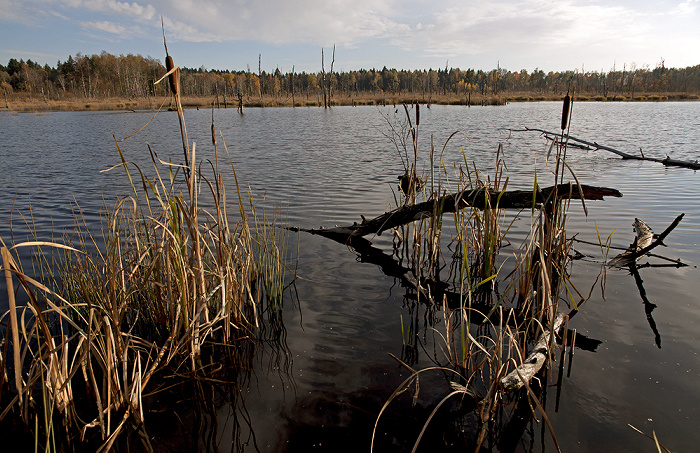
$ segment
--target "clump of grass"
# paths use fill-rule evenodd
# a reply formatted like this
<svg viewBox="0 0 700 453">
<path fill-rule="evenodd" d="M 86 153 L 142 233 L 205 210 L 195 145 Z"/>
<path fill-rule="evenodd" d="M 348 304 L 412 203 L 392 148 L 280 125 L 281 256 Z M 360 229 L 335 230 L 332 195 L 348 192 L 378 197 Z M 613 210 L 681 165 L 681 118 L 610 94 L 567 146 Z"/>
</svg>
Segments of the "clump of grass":
<svg viewBox="0 0 700 453">
<path fill-rule="evenodd" d="M 438 370 L 450 377 L 452 390 L 437 406 L 427 421 L 419 440 L 438 409 L 451 397 L 464 399 L 475 408 L 480 425 L 472 441 L 477 452 L 486 438 L 498 438 L 499 427 L 492 422 L 503 419 L 507 405 L 516 403 L 501 379 L 521 365 L 540 338 L 548 338 L 548 350 L 554 350 L 555 322 L 565 312 L 576 310 L 583 298 L 569 280 L 568 273 L 571 251 L 571 239 L 567 237 L 566 228 L 571 186 L 563 185 L 565 174 L 577 180 L 566 162 L 566 143 L 558 140 L 551 147 L 547 156 L 557 189 L 544 202 L 535 204 L 539 183 L 536 172 L 533 184 L 533 202 L 529 216 L 522 216 L 530 224 L 530 230 L 523 242 L 507 257 L 500 256 L 504 244 L 512 245 L 507 237 L 515 219 L 508 221 L 499 205 L 500 197 L 484 197 L 484 201 L 455 213 L 451 225 L 451 235 L 444 236 L 452 255 L 444 253 L 442 239 L 445 228 L 440 207 L 436 206 L 433 217 L 419 221 L 397 233 L 403 247 L 394 248 L 399 262 L 410 263 L 417 283 L 432 279 L 435 284 L 429 288 L 410 288 L 419 301 L 425 292 L 442 285 L 445 289 L 428 300 L 425 318 L 442 320 L 443 327 L 434 330 L 446 361 L 438 362 L 436 368 L 414 371 L 388 401 L 387 405 L 413 382 L 418 386 L 419 376 L 429 370 Z M 454 164 L 454 176 L 450 176 L 440 154 L 445 182 L 457 181 L 456 193 L 481 188 L 497 194 L 504 193 L 508 185 L 507 170 L 500 145 L 493 173 L 482 172 L 468 161 L 466 152 L 462 150 L 464 160 L 460 165 Z M 418 154 L 414 129 L 409 123 L 405 128 L 393 126 L 393 136 L 403 132 L 405 140 L 393 138 L 408 174 L 417 160 L 411 153 Z M 436 200 L 445 188 L 428 175 L 422 194 L 428 200 Z M 531 407 L 540 407 L 535 391 L 524 378 L 522 383 L 528 390 L 525 398 L 532 401 Z M 565 133 L 571 113 L 570 99 L 567 95 L 561 126 Z M 410 366 L 416 359 L 417 344 L 411 343 L 412 356 L 404 356 Z M 405 351 L 407 341 L 402 317 L 402 344 Z M 434 168 L 433 161 L 434 148 L 430 140 L 430 168 Z M 449 275 L 440 282 L 440 270 L 449 268 Z M 414 314 L 411 326 L 418 326 L 418 315 Z M 410 334 L 418 338 L 417 327 L 412 327 Z M 414 203 L 415 199 L 402 199 L 398 203 Z"/>
<path fill-rule="evenodd" d="M 215 163 L 196 165 L 196 144 L 187 145 L 182 108 L 178 105 L 185 157 L 184 164 L 163 163 L 152 150 L 153 175 L 127 160 L 115 139 L 121 163 L 110 170 L 124 169 L 134 194 L 117 200 L 104 219 L 101 232 L 91 231 L 79 215 L 76 230 L 62 243 L 35 241 L 1 246 L 10 309 L 2 318 L 9 318 L 9 328 L 0 345 L 13 353 L 11 361 L 2 353 L 0 375 L 14 376 L 11 387 L 7 378 L 0 381 L 1 398 L 0 419 L 11 416 L 23 421 L 45 451 L 55 451 L 81 439 L 100 451 L 111 451 L 127 431 L 136 434 L 146 449 L 151 449 L 147 432 L 145 396 L 158 390 L 167 374 L 206 380 L 213 376 L 235 382 L 246 375 L 245 370 L 263 330 L 281 333 L 281 310 L 286 273 L 285 230 L 275 227 L 280 213 L 269 214 L 250 198 L 246 203 L 236 178 L 233 214 L 220 171 L 216 131 L 211 122 Z M 24 247 L 36 250 L 32 273 L 24 271 L 19 253 Z M 27 302 L 25 306 L 15 303 L 17 290 Z M 222 370 L 232 370 L 227 378 Z"/>
</svg>

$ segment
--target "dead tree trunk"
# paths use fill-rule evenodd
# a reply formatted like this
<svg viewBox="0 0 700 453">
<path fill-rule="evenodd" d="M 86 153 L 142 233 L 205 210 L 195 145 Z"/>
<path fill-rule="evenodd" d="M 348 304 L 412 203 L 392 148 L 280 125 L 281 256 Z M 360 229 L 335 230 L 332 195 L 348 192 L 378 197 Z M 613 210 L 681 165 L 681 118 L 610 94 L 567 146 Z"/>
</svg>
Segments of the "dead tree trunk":
<svg viewBox="0 0 700 453">
<path fill-rule="evenodd" d="M 466 190 L 441 197 L 437 199 L 411 205 L 405 205 L 369 220 L 363 217 L 361 223 L 342 227 L 311 229 L 303 229 L 291 228 L 295 231 L 303 231 L 331 238 L 344 238 L 347 242 L 353 237 L 374 234 L 380 235 L 385 231 L 432 216 L 436 211 L 442 213 L 455 212 L 468 206 L 478 208 L 489 206 L 493 208 L 514 209 L 525 209 L 544 203 L 556 193 L 559 198 L 568 199 L 602 200 L 605 196 L 622 197 L 621 193 L 615 189 L 573 184 L 560 184 L 560 185 L 541 188 L 534 192 L 530 190 L 516 190 L 500 192 L 483 189 Z"/>
</svg>

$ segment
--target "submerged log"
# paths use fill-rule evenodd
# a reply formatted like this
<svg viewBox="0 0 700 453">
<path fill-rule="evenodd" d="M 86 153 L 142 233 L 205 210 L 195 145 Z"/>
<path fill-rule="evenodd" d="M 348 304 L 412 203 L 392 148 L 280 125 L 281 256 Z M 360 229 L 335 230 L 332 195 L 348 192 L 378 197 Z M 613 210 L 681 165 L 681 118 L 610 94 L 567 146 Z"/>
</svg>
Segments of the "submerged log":
<svg viewBox="0 0 700 453">
<path fill-rule="evenodd" d="M 615 189 L 574 184 L 560 184 L 535 190 L 516 190 L 499 192 L 494 190 L 480 189 L 467 190 L 443 196 L 437 199 L 411 205 L 405 205 L 369 220 L 364 218 L 362 222 L 347 226 L 313 229 L 289 228 L 294 231 L 302 231 L 336 239 L 343 238 L 347 241 L 354 237 L 375 234 L 379 235 L 383 232 L 400 226 L 432 216 L 437 212 L 442 213 L 454 212 L 469 206 L 482 209 L 488 207 L 506 209 L 521 209 L 530 208 L 548 201 L 555 195 L 562 199 L 603 200 L 605 196 L 622 197 L 621 193 Z"/>
<path fill-rule="evenodd" d="M 686 161 L 671 159 L 668 155 L 664 158 L 656 158 L 644 156 L 643 152 L 639 156 L 626 153 L 613 148 L 596 143 L 577 138 L 569 135 L 568 136 L 560 133 L 552 132 L 536 128 L 530 128 L 526 127 L 522 129 L 506 129 L 512 132 L 519 132 L 534 131 L 546 134 L 547 138 L 556 137 L 566 139 L 588 146 L 595 150 L 603 150 L 611 152 L 618 155 L 624 160 L 637 160 L 650 161 L 660 163 L 666 166 L 674 166 L 693 169 L 696 170 L 700 169 L 700 163 L 697 161 Z"/>
</svg>

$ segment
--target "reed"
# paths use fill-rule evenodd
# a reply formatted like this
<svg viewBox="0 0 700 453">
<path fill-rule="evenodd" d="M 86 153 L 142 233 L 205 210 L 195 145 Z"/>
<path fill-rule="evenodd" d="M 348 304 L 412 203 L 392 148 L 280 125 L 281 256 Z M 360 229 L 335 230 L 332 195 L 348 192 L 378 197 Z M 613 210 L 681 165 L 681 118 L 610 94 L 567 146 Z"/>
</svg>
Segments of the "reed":
<svg viewBox="0 0 700 453">
<path fill-rule="evenodd" d="M 13 380 L 1 379 L 0 422 L 7 417 L 22 421 L 35 436 L 37 448 L 59 452 L 80 441 L 97 451 L 110 451 L 134 433 L 146 450 L 152 450 L 147 433 L 147 396 L 159 390 L 167 376 L 237 382 L 243 378 L 256 346 L 262 342 L 263 331 L 280 341 L 284 287 L 288 275 L 286 230 L 275 225 L 282 220 L 278 211 L 269 213 L 249 196 L 245 202 L 236 178 L 235 212 L 231 213 L 219 165 L 216 130 L 211 122 L 215 163 L 196 165 L 196 144 L 187 145 L 183 111 L 179 108 L 185 164 L 162 162 L 151 150 L 151 174 L 126 158 L 115 139 L 121 163 L 106 171 L 123 170 L 134 192 L 117 200 L 106 212 L 101 231 L 92 231 L 78 213 L 75 230 L 62 243 L 37 241 L 1 245 L 10 309 L 1 318 L 8 326 L 0 344 L 0 376 L 13 376 Z M 19 251 L 28 247 L 35 250 L 31 273 L 23 269 Z M 15 303 L 17 291 L 26 304 Z"/>
<path fill-rule="evenodd" d="M 528 216 L 523 213 L 508 220 L 497 200 L 485 197 L 483 205 L 455 212 L 451 222 L 443 222 L 440 206 L 436 206 L 433 217 L 403 228 L 398 235 L 403 245 L 394 249 L 398 261 L 410 263 L 416 282 L 434 281 L 433 288 L 444 286 L 445 290 L 428 298 L 425 318 L 441 319 L 442 328 L 425 326 L 435 332 L 442 359 L 435 362 L 438 367 L 416 371 L 409 367 L 415 362 L 418 346 L 412 343 L 411 354 L 402 357 L 412 373 L 400 389 L 404 389 L 428 370 L 450 370 L 451 391 L 439 402 L 418 438 L 414 450 L 436 412 L 449 398 L 460 398 L 466 406 L 473 405 L 478 417 L 479 426 L 470 445 L 477 451 L 486 439 L 498 441 L 499 431 L 507 420 L 508 408 L 520 399 L 511 395 L 501 382 L 502 377 L 516 370 L 545 333 L 549 339 L 547 347 L 551 352 L 556 348 L 554 330 L 555 321 L 562 312 L 575 312 L 584 298 L 571 283 L 569 266 L 572 247 L 566 229 L 570 201 L 563 199 L 556 191 L 543 204 L 534 203 L 539 184 L 535 173 L 533 185 L 533 203 Z M 462 148 L 463 162 L 448 166 L 443 160 L 444 150 L 455 134 L 447 139 L 439 158 L 443 171 L 439 181 L 430 173 L 421 193 L 426 200 L 437 200 L 445 185 L 457 184 L 450 192 L 484 188 L 501 194 L 508 186 L 507 170 L 501 145 L 495 152 L 495 164 L 490 174 L 477 169 Z M 407 127 L 393 127 L 394 142 L 408 174 L 415 172 L 416 157 L 409 161 L 411 146 L 418 155 L 417 139 L 409 119 Z M 577 177 L 566 162 L 566 142 L 558 141 L 552 144 L 546 158 L 555 184 L 562 183 L 567 177 L 578 183 Z M 507 238 L 518 216 L 529 223 L 529 233 L 519 246 Z M 537 396 L 539 390 L 525 383 L 527 391 L 523 397 L 531 401 L 532 415 L 537 411 L 548 421 Z M 570 122 L 572 107 L 569 96 L 563 108 L 561 127 L 565 129 Z M 426 289 L 420 287 L 408 289 L 408 298 L 420 300 Z M 428 158 L 432 170 L 435 149 L 431 141 Z M 401 327 L 404 352 L 407 341 L 402 318 Z M 398 203 L 416 202 L 405 193 Z M 418 338 L 417 327 L 414 321 L 410 334 Z M 440 279 L 441 269 L 449 269 L 448 275 Z M 509 245 L 509 253 L 502 257 L 504 244 Z M 396 137 L 396 131 L 404 133 L 405 138 Z M 400 392 L 391 397 L 387 405 L 398 396 Z M 549 426 L 555 445 L 557 440 Z"/>
</svg>

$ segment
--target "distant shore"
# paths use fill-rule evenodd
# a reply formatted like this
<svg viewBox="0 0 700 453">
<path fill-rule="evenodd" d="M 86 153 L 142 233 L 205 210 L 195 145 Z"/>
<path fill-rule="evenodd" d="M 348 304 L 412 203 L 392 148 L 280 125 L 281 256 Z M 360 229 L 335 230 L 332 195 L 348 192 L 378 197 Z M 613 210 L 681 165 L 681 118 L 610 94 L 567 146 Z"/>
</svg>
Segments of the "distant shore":
<svg viewBox="0 0 700 453">
<path fill-rule="evenodd" d="M 482 106 L 483 105 L 503 105 L 513 102 L 561 101 L 566 93 L 551 94 L 507 92 L 500 94 L 493 94 L 467 93 L 459 97 L 453 94 L 442 95 L 438 94 L 426 95 L 419 93 L 389 93 L 361 92 L 354 95 L 340 94 L 332 96 L 332 106 L 390 105 L 418 103 L 425 104 Z M 50 99 L 39 95 L 15 94 L 0 100 L 1 111 L 120 111 L 170 109 L 174 108 L 173 99 L 161 97 L 119 98 L 95 98 L 67 97 L 60 99 Z M 695 101 L 700 100 L 700 95 L 693 93 L 635 93 L 633 97 L 629 92 L 605 96 L 585 93 L 575 95 L 574 102 L 636 102 Z M 261 107 L 323 107 L 323 99 L 319 96 L 300 95 L 293 98 L 289 96 L 243 96 L 243 109 Z M 233 97 L 199 97 L 189 96 L 182 99 L 183 108 L 239 108 L 238 99 Z"/>
</svg>

